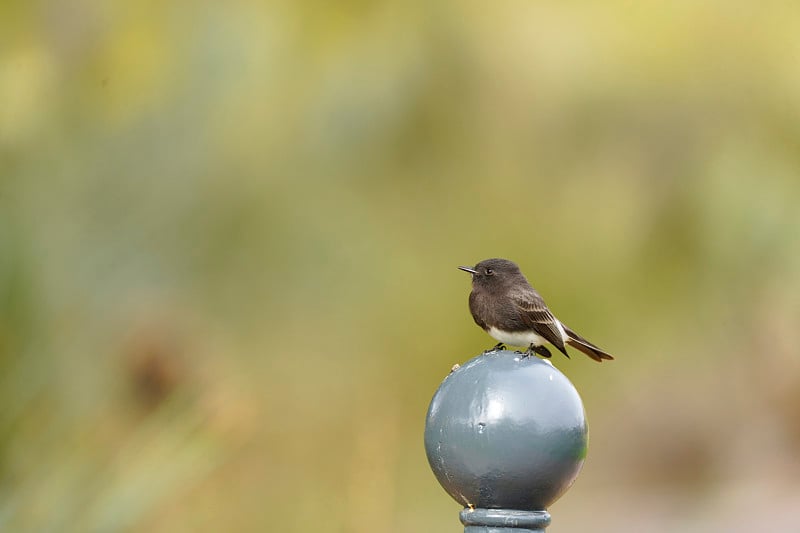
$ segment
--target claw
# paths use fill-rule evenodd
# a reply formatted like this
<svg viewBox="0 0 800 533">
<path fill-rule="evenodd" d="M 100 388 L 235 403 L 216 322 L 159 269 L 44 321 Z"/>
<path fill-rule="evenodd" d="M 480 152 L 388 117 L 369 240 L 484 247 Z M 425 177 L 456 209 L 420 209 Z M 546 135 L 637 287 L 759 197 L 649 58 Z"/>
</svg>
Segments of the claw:
<svg viewBox="0 0 800 533">
<path fill-rule="evenodd" d="M 525 352 L 520 352 L 522 356 L 522 359 L 526 359 L 534 354 L 534 346 L 532 343 Z"/>
<path fill-rule="evenodd" d="M 493 352 L 500 350 L 504 350 L 507 348 L 506 347 L 502 342 L 497 344 L 493 347 L 489 349 L 483 351 L 483 354 L 485 354 Z"/>
</svg>

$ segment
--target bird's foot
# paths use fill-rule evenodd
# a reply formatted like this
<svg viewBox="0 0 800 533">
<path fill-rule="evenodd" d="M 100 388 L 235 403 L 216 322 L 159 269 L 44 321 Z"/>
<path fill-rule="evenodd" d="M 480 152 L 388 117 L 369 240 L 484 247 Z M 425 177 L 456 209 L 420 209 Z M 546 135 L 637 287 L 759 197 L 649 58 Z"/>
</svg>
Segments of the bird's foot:
<svg viewBox="0 0 800 533">
<path fill-rule="evenodd" d="M 534 348 L 532 344 L 526 351 L 522 352 L 523 351 L 517 352 L 521 354 L 523 359 L 526 359 L 532 356 L 534 352 Z"/>
<path fill-rule="evenodd" d="M 486 353 L 494 352 L 500 350 L 505 350 L 506 348 L 505 344 L 501 342 L 500 342 L 493 347 L 484 351 L 483 354 L 488 354 Z"/>
<path fill-rule="evenodd" d="M 546 347 L 542 346 L 536 346 L 531 344 L 526 352 L 521 352 L 523 357 L 523 358 L 527 358 L 531 356 L 535 353 L 540 355 L 545 358 L 551 359 L 552 355 Z"/>
</svg>

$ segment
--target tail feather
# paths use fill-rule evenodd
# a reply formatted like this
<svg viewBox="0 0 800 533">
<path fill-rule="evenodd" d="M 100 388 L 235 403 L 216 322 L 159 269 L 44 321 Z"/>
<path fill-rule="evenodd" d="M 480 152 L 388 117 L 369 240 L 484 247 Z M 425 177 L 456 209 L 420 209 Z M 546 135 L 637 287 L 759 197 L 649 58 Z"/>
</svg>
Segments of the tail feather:
<svg viewBox="0 0 800 533">
<path fill-rule="evenodd" d="M 604 360 L 613 360 L 614 357 L 579 335 L 562 323 L 562 325 L 568 337 L 566 343 L 582 352 L 597 362 L 601 362 Z"/>
</svg>

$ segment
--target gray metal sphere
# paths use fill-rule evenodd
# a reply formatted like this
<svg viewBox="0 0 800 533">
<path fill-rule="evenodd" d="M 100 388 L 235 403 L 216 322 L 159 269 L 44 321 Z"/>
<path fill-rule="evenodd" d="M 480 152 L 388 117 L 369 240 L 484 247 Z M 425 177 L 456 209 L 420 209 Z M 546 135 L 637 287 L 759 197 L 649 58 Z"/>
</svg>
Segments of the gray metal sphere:
<svg viewBox="0 0 800 533">
<path fill-rule="evenodd" d="M 494 351 L 474 358 L 446 377 L 432 399 L 426 420 L 425 445 L 428 460 L 439 482 L 454 499 L 466 507 L 530 511 L 544 510 L 554 502 L 572 485 L 580 470 L 587 452 L 588 430 L 582 402 L 572 383 L 550 363 L 535 357 L 523 358 L 520 354 L 509 351 Z"/>
</svg>

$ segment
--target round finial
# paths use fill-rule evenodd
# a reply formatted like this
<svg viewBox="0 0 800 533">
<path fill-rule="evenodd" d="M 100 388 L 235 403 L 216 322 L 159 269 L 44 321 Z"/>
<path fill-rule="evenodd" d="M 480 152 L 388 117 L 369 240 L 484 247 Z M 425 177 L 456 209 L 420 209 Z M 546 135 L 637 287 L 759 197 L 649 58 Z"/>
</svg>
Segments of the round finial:
<svg viewBox="0 0 800 533">
<path fill-rule="evenodd" d="M 452 497 L 467 508 L 460 514 L 467 532 L 491 531 L 497 527 L 515 528 L 519 531 L 543 531 L 551 519 L 545 509 L 558 499 L 574 482 L 583 464 L 587 449 L 588 431 L 581 399 L 571 382 L 548 361 L 505 350 L 486 353 L 453 370 L 444 380 L 431 401 L 425 426 L 425 444 L 428 460 L 439 482 Z"/>
</svg>

